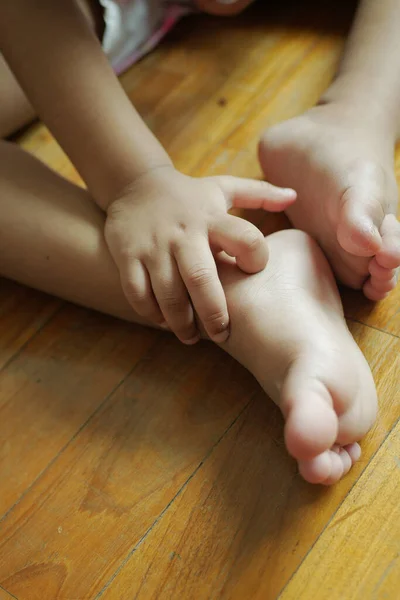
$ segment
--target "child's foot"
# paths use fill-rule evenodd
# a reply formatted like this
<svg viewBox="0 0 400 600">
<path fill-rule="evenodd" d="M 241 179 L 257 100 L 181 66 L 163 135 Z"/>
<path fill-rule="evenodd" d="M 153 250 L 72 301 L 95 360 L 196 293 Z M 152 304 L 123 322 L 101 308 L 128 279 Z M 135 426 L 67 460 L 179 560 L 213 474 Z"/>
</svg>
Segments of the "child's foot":
<svg viewBox="0 0 400 600">
<path fill-rule="evenodd" d="M 375 387 L 369 367 L 347 328 L 343 315 L 341 301 L 329 266 L 322 252 L 310 236 L 299 231 L 289 230 L 276 233 L 267 238 L 271 257 L 265 271 L 253 276 L 242 274 L 237 268 L 227 265 L 221 266 L 221 276 L 227 296 L 232 325 L 230 339 L 222 346 L 253 373 L 265 390 L 279 405 L 285 418 L 285 440 L 289 453 L 297 459 L 302 476 L 311 483 L 333 484 L 346 474 L 360 455 L 360 448 L 356 442 L 368 431 L 375 419 L 377 406 Z"/>
<path fill-rule="evenodd" d="M 268 180 L 275 184 L 294 188 L 298 194 L 298 201 L 286 212 L 294 226 L 307 232 L 316 239 L 325 252 L 338 279 L 350 287 L 363 289 L 366 296 L 375 301 L 383 298 L 396 286 L 396 270 L 400 265 L 400 225 L 395 216 L 397 207 L 397 189 L 393 168 L 393 143 L 380 132 L 373 132 L 374 124 L 357 121 L 358 116 L 340 113 L 330 105 L 314 108 L 306 114 L 277 125 L 266 131 L 260 143 L 259 154 L 260 162 Z"/>
</svg>

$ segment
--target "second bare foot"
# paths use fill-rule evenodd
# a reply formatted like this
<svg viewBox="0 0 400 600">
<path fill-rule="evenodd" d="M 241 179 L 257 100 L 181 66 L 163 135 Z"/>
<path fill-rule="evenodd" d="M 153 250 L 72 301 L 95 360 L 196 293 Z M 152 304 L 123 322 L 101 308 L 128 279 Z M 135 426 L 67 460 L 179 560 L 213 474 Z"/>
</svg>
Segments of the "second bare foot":
<svg viewBox="0 0 400 600">
<path fill-rule="evenodd" d="M 366 123 L 353 111 L 339 109 L 331 105 L 318 106 L 303 115 L 277 125 L 266 131 L 260 143 L 259 154 L 261 165 L 269 181 L 275 184 L 289 186 L 297 191 L 299 200 L 286 212 L 294 226 L 308 233 L 317 240 L 327 256 L 336 275 L 341 282 L 353 288 L 362 289 L 368 298 L 375 301 L 383 298 L 395 287 L 397 280 L 397 270 L 400 265 L 400 225 L 396 218 L 398 196 L 393 164 L 394 145 L 391 136 L 375 128 L 375 123 Z"/>
</svg>

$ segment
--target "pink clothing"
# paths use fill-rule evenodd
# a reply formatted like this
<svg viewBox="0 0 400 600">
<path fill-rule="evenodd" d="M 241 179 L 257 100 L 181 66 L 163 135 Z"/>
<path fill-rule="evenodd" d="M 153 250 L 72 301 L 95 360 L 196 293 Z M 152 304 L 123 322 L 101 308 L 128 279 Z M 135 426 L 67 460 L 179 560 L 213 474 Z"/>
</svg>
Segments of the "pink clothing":
<svg viewBox="0 0 400 600">
<path fill-rule="evenodd" d="M 181 17 L 194 11 L 194 6 L 191 0 L 100 0 L 104 13 L 105 29 L 103 39 L 103 47 L 115 71 L 119 74 L 128 68 L 135 62 L 153 49 L 172 28 Z"/>
</svg>

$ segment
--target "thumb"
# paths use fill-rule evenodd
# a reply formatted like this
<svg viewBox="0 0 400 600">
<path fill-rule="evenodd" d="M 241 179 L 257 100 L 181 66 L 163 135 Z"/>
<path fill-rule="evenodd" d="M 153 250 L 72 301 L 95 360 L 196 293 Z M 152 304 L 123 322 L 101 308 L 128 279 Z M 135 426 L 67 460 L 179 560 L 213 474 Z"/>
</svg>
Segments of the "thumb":
<svg viewBox="0 0 400 600">
<path fill-rule="evenodd" d="M 227 176 L 222 176 L 214 178 L 220 186 L 228 202 L 228 208 L 259 209 L 274 212 L 279 212 L 284 210 L 292 204 L 296 199 L 297 195 L 294 189 L 286 188 L 281 188 L 264 181 Z"/>
</svg>

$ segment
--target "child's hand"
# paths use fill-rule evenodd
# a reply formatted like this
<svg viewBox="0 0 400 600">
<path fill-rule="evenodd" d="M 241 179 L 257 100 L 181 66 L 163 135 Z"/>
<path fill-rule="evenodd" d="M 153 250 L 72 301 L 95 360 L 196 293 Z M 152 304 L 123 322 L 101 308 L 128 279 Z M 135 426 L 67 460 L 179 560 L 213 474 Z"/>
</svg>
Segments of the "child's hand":
<svg viewBox="0 0 400 600">
<path fill-rule="evenodd" d="M 257 273 L 267 265 L 268 253 L 264 238 L 260 231 L 246 220 L 227 214 L 230 207 L 261 208 L 272 211 L 282 211 L 295 200 L 295 191 L 277 188 L 265 182 L 241 179 L 227 176 L 197 179 L 183 175 L 171 167 L 162 167 L 140 177 L 131 188 L 109 206 L 105 232 L 107 243 L 119 270 L 124 293 L 137 314 L 156 324 L 168 326 L 182 342 L 189 344 L 199 340 L 193 308 L 198 315 L 209 337 L 220 344 L 229 337 L 229 318 L 225 294 L 219 278 L 213 254 L 223 251 L 236 258 L 238 266 L 247 273 Z"/>
</svg>

